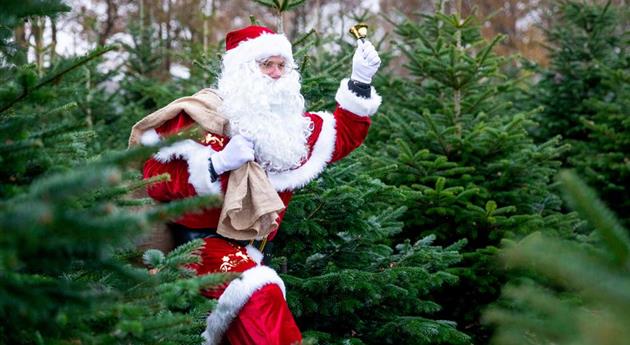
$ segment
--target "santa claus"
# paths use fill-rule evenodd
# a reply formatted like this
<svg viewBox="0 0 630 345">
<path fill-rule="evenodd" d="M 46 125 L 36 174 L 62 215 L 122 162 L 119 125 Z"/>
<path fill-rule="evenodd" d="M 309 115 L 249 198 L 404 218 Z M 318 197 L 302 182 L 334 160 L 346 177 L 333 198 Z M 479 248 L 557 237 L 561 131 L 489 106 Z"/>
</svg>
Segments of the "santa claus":
<svg viewBox="0 0 630 345">
<path fill-rule="evenodd" d="M 219 113 L 230 121 L 226 136 L 211 133 L 201 141 L 186 140 L 161 149 L 144 164 L 144 178 L 169 172 L 171 180 L 148 187 L 148 194 L 157 201 L 164 202 L 193 196 L 225 193 L 229 173 L 250 161 L 255 161 L 263 168 L 286 208 L 295 190 L 306 185 L 320 174 L 326 166 L 342 158 L 361 145 L 368 132 L 370 118 L 381 104 L 381 99 L 370 83 L 380 64 L 380 59 L 371 42 L 358 40 L 350 78 L 342 80 L 336 95 L 337 106 L 334 112 L 305 112 L 305 103 L 300 91 L 300 77 L 293 57 L 291 44 L 285 36 L 262 26 L 251 26 L 228 33 L 226 39 L 226 50 L 222 62 L 222 70 L 216 90 L 223 100 Z M 203 237 L 205 244 L 201 252 L 201 262 L 193 267 L 199 275 L 217 272 L 242 272 L 239 278 L 220 288 L 203 292 L 208 298 L 218 298 L 217 308 L 207 317 L 207 328 L 203 334 L 207 344 L 218 344 L 225 340 L 232 344 L 292 344 L 301 342 L 301 334 L 285 301 L 285 285 L 275 271 L 261 263 L 262 253 L 252 246 L 217 234 L 216 230 L 221 208 L 212 208 L 200 213 L 187 214 L 173 223 L 171 227 L 179 243 Z M 148 144 L 188 127 L 194 121 L 185 111 L 154 129 L 144 132 L 141 142 Z M 272 240 L 278 230 L 274 230 L 266 239 Z M 282 222 L 283 210 L 276 221 Z"/>
</svg>

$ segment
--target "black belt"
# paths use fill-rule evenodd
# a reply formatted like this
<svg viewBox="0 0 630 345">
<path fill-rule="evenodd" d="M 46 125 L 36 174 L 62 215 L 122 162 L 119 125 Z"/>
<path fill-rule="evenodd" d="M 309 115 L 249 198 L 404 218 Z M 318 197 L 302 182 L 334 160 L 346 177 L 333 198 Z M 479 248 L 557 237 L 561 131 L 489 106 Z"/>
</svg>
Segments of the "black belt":
<svg viewBox="0 0 630 345">
<path fill-rule="evenodd" d="M 250 241 L 246 240 L 236 240 L 228 238 L 216 233 L 216 229 L 212 228 L 192 229 L 177 223 L 169 223 L 168 226 L 171 230 L 174 240 L 175 247 L 196 239 L 211 238 L 218 238 L 235 244 L 244 247 L 250 244 L 261 251 L 264 256 L 263 262 L 267 265 L 271 257 L 271 253 L 272 243 L 267 242 L 267 239 Z"/>
<path fill-rule="evenodd" d="M 192 241 L 196 239 L 201 239 L 211 237 L 215 237 L 224 239 L 230 241 L 230 239 L 224 237 L 216 233 L 216 229 L 212 229 L 208 228 L 204 229 L 192 229 L 177 223 L 169 223 L 168 226 L 172 233 L 174 241 L 175 246 L 179 246 L 188 242 Z"/>
</svg>

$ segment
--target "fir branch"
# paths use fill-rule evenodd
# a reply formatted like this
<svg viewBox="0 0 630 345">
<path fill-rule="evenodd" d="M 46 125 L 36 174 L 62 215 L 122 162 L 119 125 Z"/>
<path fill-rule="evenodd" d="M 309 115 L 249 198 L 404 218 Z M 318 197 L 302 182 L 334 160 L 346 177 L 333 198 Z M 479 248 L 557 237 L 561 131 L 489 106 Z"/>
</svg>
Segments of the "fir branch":
<svg viewBox="0 0 630 345">
<path fill-rule="evenodd" d="M 305 78 L 303 81 L 304 84 L 307 84 L 313 81 L 318 78 L 320 78 L 321 75 L 325 75 L 330 74 L 337 70 L 342 66 L 346 64 L 352 57 L 351 53 L 350 55 L 346 55 L 341 58 L 335 63 L 323 70 L 316 76 L 308 78 Z"/>
<path fill-rule="evenodd" d="M 318 35 L 315 29 L 311 29 L 311 30 L 293 42 L 292 45 L 294 48 L 302 44 L 313 35 L 318 36 Z"/>
<path fill-rule="evenodd" d="M 91 193 L 94 189 L 104 185 L 114 185 L 121 181 L 121 175 L 119 170 L 111 167 L 96 169 L 92 167 L 87 167 L 80 170 L 76 170 L 71 173 L 65 174 L 60 173 L 39 181 L 34 182 L 30 187 L 28 192 L 7 201 L 9 203 L 17 203 L 35 199 L 60 202 L 76 199 L 84 195 Z"/>
<path fill-rule="evenodd" d="M 219 196 L 209 195 L 211 196 L 201 196 L 188 198 L 171 202 L 170 203 L 161 205 L 153 210 L 148 211 L 147 214 L 148 219 L 152 222 L 168 221 L 177 216 L 179 216 L 183 213 L 210 207 L 218 207 L 222 201 Z"/>
<path fill-rule="evenodd" d="M 122 207 L 135 207 L 142 206 L 155 205 L 155 201 L 151 198 L 146 197 L 148 198 L 132 199 L 119 199 L 115 201 L 115 205 Z"/>
<path fill-rule="evenodd" d="M 0 146 L 0 153 L 4 154 L 9 152 L 13 153 L 24 150 L 35 148 L 43 148 L 43 143 L 41 139 L 30 139 L 28 140 L 23 140 L 15 142 L 8 140 L 8 142 L 2 143 Z"/>
<path fill-rule="evenodd" d="M 90 202 L 96 202 L 115 199 L 116 197 L 127 194 L 133 191 L 138 189 L 143 188 L 149 185 L 161 182 L 170 181 L 170 176 L 167 172 L 150 178 L 141 180 L 133 181 L 124 185 L 118 186 L 111 188 L 100 189 L 95 192 L 93 200 Z"/>
<path fill-rule="evenodd" d="M 481 54 L 481 58 L 478 61 L 477 68 L 480 68 L 485 62 L 487 58 L 496 44 L 505 39 L 506 36 L 502 35 L 497 35 L 491 42 L 490 44 L 485 47 Z"/>
<path fill-rule="evenodd" d="M 628 269 L 630 269 L 630 239 L 627 232 L 621 225 L 613 214 L 604 205 L 597 197 L 594 191 L 583 183 L 573 172 L 568 171 L 564 171 L 559 174 L 559 179 L 562 184 L 566 197 L 571 205 L 587 220 L 599 231 L 606 245 L 613 255 L 614 260 Z"/>
<path fill-rule="evenodd" d="M 59 80 L 66 74 L 79 67 L 87 63 L 112 50 L 117 49 L 117 46 L 104 46 L 96 49 L 83 57 L 76 59 L 75 62 L 59 71 L 53 71 L 52 74 L 47 76 L 41 80 L 34 86 L 31 88 L 24 88 L 18 97 L 8 102 L 0 107 L 0 115 L 4 113 L 7 110 L 11 108 L 16 104 L 25 99 L 35 91 L 51 83 Z"/>
<path fill-rule="evenodd" d="M 174 268 L 177 266 L 184 264 L 199 263 L 201 259 L 198 254 L 203 247 L 205 243 L 200 239 L 195 239 L 197 240 L 190 241 L 179 246 L 172 250 L 165 258 L 163 262 L 164 267 L 157 266 L 157 268 L 168 268 L 166 267 Z M 182 258 L 186 258 L 185 260 Z"/>
<path fill-rule="evenodd" d="M 450 153 L 450 151 L 447 144 L 444 139 L 442 135 L 439 131 L 431 115 L 430 114 L 428 109 L 424 109 L 422 113 L 422 116 L 429 125 L 429 126 L 435 135 L 442 149 L 443 154 L 448 157 Z"/>
</svg>

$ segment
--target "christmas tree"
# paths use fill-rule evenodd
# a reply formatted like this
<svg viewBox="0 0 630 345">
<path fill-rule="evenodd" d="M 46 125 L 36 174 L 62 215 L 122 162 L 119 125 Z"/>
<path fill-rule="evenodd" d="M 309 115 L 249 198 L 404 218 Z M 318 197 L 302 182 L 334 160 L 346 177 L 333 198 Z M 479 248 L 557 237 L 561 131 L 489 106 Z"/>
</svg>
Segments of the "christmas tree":
<svg viewBox="0 0 630 345">
<path fill-rule="evenodd" d="M 628 232 L 597 197 L 595 192 L 584 184 L 573 172 L 564 171 L 559 177 L 568 202 L 595 230 L 591 236 L 596 240 L 593 245 L 553 238 L 537 233 L 531 235 L 520 242 L 509 246 L 504 256 L 507 264 L 514 269 L 526 269 L 549 280 L 543 285 L 527 280 L 505 287 L 506 308 L 492 308 L 486 315 L 487 320 L 498 325 L 495 342 L 502 345 L 531 344 L 553 344 L 616 345 L 627 344 L 630 334 L 627 326 L 630 321 L 628 310 L 630 306 L 630 240 Z"/>
<path fill-rule="evenodd" d="M 456 330 L 453 322 L 435 319 L 435 314 L 441 307 L 430 298 L 430 292 L 455 282 L 457 278 L 446 269 L 461 260 L 459 250 L 465 242 L 458 242 L 445 248 L 434 244 L 435 236 L 429 236 L 413 241 L 396 242 L 391 239 L 401 232 L 403 225 L 399 218 L 406 209 L 401 206 L 407 197 L 404 193 L 371 177 L 374 172 L 361 165 L 356 158 L 347 158 L 295 196 L 285 219 L 278 239 L 274 240 L 274 266 L 287 274 L 282 275 L 288 287 L 288 299 L 291 309 L 306 337 L 316 339 L 321 343 L 332 344 L 350 343 L 355 344 L 469 344 L 469 337 Z"/>
<path fill-rule="evenodd" d="M 575 168 L 578 173 L 586 179 L 587 183 L 597 189 L 606 203 L 619 215 L 626 226 L 630 225 L 630 203 L 628 199 L 628 178 L 630 171 L 627 155 L 630 148 L 628 113 L 630 99 L 628 45 L 628 8 L 613 6 L 609 0 L 604 6 L 571 0 L 558 2 L 554 14 L 556 23 L 547 34 L 551 60 L 548 68 L 537 68 L 542 78 L 532 89 L 530 101 L 543 106 L 544 110 L 538 116 L 539 127 L 535 132 L 542 141 L 555 136 L 562 136 L 565 142 L 572 146 L 564 162 L 566 166 Z"/>
<path fill-rule="evenodd" d="M 552 177 L 560 164 L 559 156 L 568 149 L 553 138 L 542 144 L 535 144 L 525 128 L 535 125 L 532 119 L 538 109 L 518 110 L 507 100 L 518 91 L 515 81 L 507 79 L 501 69 L 508 60 L 493 53 L 493 48 L 503 38 L 499 35 L 487 43 L 480 34 L 479 21 L 474 15 L 463 17 L 461 13 L 446 14 L 439 10 L 434 13 L 421 15 L 417 20 L 408 19 L 398 24 L 396 44 L 406 59 L 404 67 L 410 78 L 378 78 L 377 84 L 384 94 L 383 116 L 376 119 L 369 141 L 369 163 L 371 167 L 397 167 L 383 170 L 378 176 L 386 183 L 398 187 L 410 196 L 405 203 L 408 209 L 401 219 L 406 226 L 393 239 L 409 239 L 413 242 L 433 233 L 440 245 L 466 239 L 468 244 L 462 249 L 463 261 L 447 271 L 460 277 L 455 287 L 444 287 L 431 294 L 435 301 L 443 306 L 442 317 L 457 321 L 459 329 L 473 335 L 475 344 L 488 341 L 490 331 L 480 324 L 480 311 L 498 298 L 500 288 L 508 278 L 501 266 L 496 263 L 497 246 L 503 238 L 521 237 L 535 231 L 547 231 L 563 237 L 571 237 L 574 220 L 558 212 L 562 201 L 552 192 Z"/>
<path fill-rule="evenodd" d="M 223 282 L 227 277 L 212 275 L 197 278 L 185 265 L 195 261 L 193 254 L 201 244 L 194 242 L 167 255 L 157 251 L 148 251 L 143 255 L 135 249 L 138 237 L 156 223 L 217 202 L 213 199 L 201 198 L 138 210 L 136 206 L 146 204 L 147 200 L 130 201 L 127 193 L 168 177 L 164 175 L 149 181 L 137 182 L 137 174 L 128 169 L 129 164 L 146 158 L 151 152 L 146 149 L 112 152 L 101 155 L 97 129 L 84 105 L 91 107 L 89 95 L 96 86 L 85 81 L 94 61 L 112 47 L 99 48 L 81 57 L 60 60 L 49 66 L 24 64 L 23 53 L 3 34 L 26 19 L 41 15 L 51 16 L 67 8 L 56 1 L 42 1 L 26 6 L 3 6 L 1 49 L 17 49 L 0 64 L 0 153 L 0 299 L 0 344 L 104 344 L 123 343 L 146 344 L 200 344 L 204 318 L 213 304 L 199 295 L 198 290 Z"/>
</svg>

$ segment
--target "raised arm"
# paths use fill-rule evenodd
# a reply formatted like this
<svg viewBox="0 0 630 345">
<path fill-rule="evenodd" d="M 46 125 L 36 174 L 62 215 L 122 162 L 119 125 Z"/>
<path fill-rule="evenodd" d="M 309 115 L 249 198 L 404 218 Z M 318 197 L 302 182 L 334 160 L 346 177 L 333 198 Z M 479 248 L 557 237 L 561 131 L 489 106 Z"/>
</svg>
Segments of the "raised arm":
<svg viewBox="0 0 630 345">
<path fill-rule="evenodd" d="M 353 57 L 352 73 L 350 78 L 342 80 L 336 95 L 337 107 L 333 115 L 335 120 L 336 135 L 335 140 L 335 148 L 331 161 L 336 161 L 344 157 L 361 145 L 367 135 L 368 129 L 371 123 L 370 116 L 375 114 L 382 100 L 371 84 L 372 78 L 379 68 L 381 61 L 373 45 L 368 41 L 357 40 L 357 49 Z"/>
</svg>

